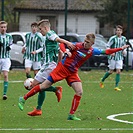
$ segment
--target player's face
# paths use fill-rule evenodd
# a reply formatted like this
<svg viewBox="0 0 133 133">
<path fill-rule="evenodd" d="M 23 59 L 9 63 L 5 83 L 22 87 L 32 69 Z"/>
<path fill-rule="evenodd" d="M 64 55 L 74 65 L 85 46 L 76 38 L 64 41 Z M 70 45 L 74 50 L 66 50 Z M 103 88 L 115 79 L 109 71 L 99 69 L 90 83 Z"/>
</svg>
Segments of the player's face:
<svg viewBox="0 0 133 133">
<path fill-rule="evenodd" d="M 0 30 L 1 34 L 5 34 L 7 30 L 7 24 L 1 24 L 0 26 Z"/>
<path fill-rule="evenodd" d="M 84 47 L 85 49 L 89 49 L 94 43 L 93 43 L 89 40 L 86 38 L 85 37 L 84 43 Z"/>
<path fill-rule="evenodd" d="M 43 36 L 45 36 L 47 32 L 46 27 L 45 27 L 41 25 L 37 28 L 39 28 L 40 32 Z"/>
<path fill-rule="evenodd" d="M 118 28 L 116 30 L 116 34 L 117 36 L 121 36 L 122 32 L 123 33 L 122 29 Z"/>
<path fill-rule="evenodd" d="M 38 29 L 38 27 L 36 26 L 32 26 L 31 29 L 33 33 L 36 33 Z"/>
</svg>

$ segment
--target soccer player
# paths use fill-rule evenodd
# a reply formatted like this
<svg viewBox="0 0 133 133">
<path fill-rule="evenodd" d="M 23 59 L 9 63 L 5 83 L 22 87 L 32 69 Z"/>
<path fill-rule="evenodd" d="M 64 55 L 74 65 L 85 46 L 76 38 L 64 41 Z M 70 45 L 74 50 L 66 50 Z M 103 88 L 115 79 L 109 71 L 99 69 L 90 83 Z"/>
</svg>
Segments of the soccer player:
<svg viewBox="0 0 133 133">
<path fill-rule="evenodd" d="M 37 22 L 33 22 L 32 24 L 31 22 L 31 32 L 26 34 L 26 43 L 24 47 L 22 49 L 22 53 L 24 53 L 25 64 L 25 68 L 26 76 L 27 78 L 31 78 L 30 71 L 31 71 L 31 67 L 33 67 L 34 73 L 34 75 L 36 75 L 38 71 L 41 67 L 41 57 L 42 59 L 41 53 L 43 49 L 42 36 L 41 34 L 37 32 L 38 28 L 37 26 Z"/>
<path fill-rule="evenodd" d="M 59 49 L 59 43 L 57 42 L 61 42 L 70 43 L 65 40 L 60 38 L 59 37 L 54 31 L 50 29 L 50 24 L 49 20 L 45 20 L 47 19 L 40 21 L 38 24 L 40 31 L 43 36 L 43 41 L 44 47 L 43 54 L 44 56 L 42 62 L 43 60 L 43 64 L 40 70 L 36 75 L 32 84 L 32 88 L 33 87 L 36 85 L 41 83 L 45 80 L 46 80 L 50 73 L 57 65 L 58 57 L 58 53 L 59 55 L 59 60 L 61 59 L 62 55 L 60 50 Z M 45 91 L 51 91 L 55 92 L 58 101 L 59 103 L 62 97 L 62 87 L 55 87 L 51 86 L 44 91 L 39 92 L 37 106 L 33 111 L 29 112 L 28 111 L 28 115 L 33 116 L 41 115 L 42 113 L 42 112 L 41 108 L 45 99 Z"/>
<path fill-rule="evenodd" d="M 62 47 L 62 51 L 66 52 L 69 55 L 64 58 L 63 58 L 61 62 L 59 62 L 56 68 L 51 72 L 49 77 L 41 84 L 34 87 L 26 94 L 22 97 L 19 98 L 19 102 L 18 107 L 19 105 L 20 110 L 23 110 L 24 105 L 26 100 L 30 97 L 43 90 L 44 90 L 49 87 L 54 83 L 61 80 L 66 79 L 67 82 L 69 86 L 71 86 L 75 92 L 75 94 L 73 98 L 71 108 L 67 119 L 70 120 L 82 120 L 74 115 L 79 105 L 82 94 L 83 93 L 81 80 L 80 79 L 78 75 L 78 68 L 89 58 L 94 55 L 107 54 L 111 54 L 118 51 L 123 50 L 123 49 L 128 47 L 128 45 L 124 46 L 120 48 L 114 49 L 101 50 L 96 48 L 92 48 L 92 46 L 94 43 L 95 39 L 95 35 L 93 34 L 87 34 L 83 43 L 76 43 L 74 49 L 69 51 L 65 51 L 64 47 L 63 49 Z"/>
<path fill-rule="evenodd" d="M 11 64 L 10 58 L 10 54 L 11 46 L 13 41 L 12 36 L 6 33 L 7 29 L 7 27 L 8 23 L 4 21 L 0 21 L 0 69 L 3 73 L 4 79 L 4 84 L 3 82 L 4 87 L 3 94 L 3 100 L 6 100 L 7 98 L 8 82 L 8 74 Z"/>
<path fill-rule="evenodd" d="M 99 84 L 101 88 L 104 88 L 104 82 L 106 78 L 108 78 L 113 72 L 115 68 L 116 70 L 115 85 L 115 86 L 114 90 L 118 91 L 122 91 L 121 90 L 118 86 L 120 81 L 120 76 L 121 70 L 123 67 L 123 57 L 125 53 L 124 51 L 119 51 L 110 55 L 109 56 L 108 60 L 109 64 L 109 71 L 105 73 L 106 74 L 102 77 L 104 78 L 101 78 L 100 84 Z M 116 28 L 116 35 L 112 36 L 109 40 L 108 45 L 110 48 L 118 48 L 123 46 L 126 45 L 127 40 L 125 36 L 122 36 L 123 31 L 123 27 L 119 25 L 117 25 Z"/>
</svg>

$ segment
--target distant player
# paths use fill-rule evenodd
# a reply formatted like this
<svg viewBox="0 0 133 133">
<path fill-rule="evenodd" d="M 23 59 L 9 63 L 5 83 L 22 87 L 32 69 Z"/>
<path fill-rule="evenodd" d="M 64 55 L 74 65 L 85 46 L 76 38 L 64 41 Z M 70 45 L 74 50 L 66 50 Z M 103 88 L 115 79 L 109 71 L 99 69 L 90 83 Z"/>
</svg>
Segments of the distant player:
<svg viewBox="0 0 133 133">
<path fill-rule="evenodd" d="M 4 76 L 4 81 L 3 86 L 4 84 L 3 96 L 3 100 L 6 100 L 7 98 L 8 82 L 8 74 L 11 64 L 10 58 L 10 54 L 11 46 L 13 41 L 12 36 L 6 33 L 7 29 L 7 24 L 8 26 L 7 22 L 3 21 L 0 21 L 0 71 L 2 71 Z"/>
<path fill-rule="evenodd" d="M 125 53 L 124 51 L 119 51 L 110 55 L 109 56 L 108 60 L 109 64 L 109 71 L 105 73 L 105 74 L 101 80 L 100 83 L 100 87 L 103 88 L 104 88 L 104 82 L 106 78 L 108 78 L 113 72 L 115 68 L 116 70 L 115 85 L 115 86 L 114 90 L 118 91 L 122 91 L 121 90 L 118 86 L 120 81 L 120 76 L 121 70 L 123 67 L 123 61 L 124 57 L 123 57 Z M 116 35 L 112 36 L 109 40 L 108 44 L 109 48 L 119 48 L 125 45 L 126 45 L 127 40 L 125 36 L 122 36 L 123 31 L 123 27 L 119 25 L 117 25 L 116 28 Z"/>
<path fill-rule="evenodd" d="M 42 59 L 41 53 L 43 49 L 42 36 L 41 34 L 37 32 L 38 29 L 36 21 L 35 23 L 34 21 L 31 25 L 31 32 L 26 34 L 26 44 L 22 49 L 22 53 L 24 53 L 25 64 L 25 68 L 26 76 L 27 78 L 31 78 L 30 72 L 31 70 L 31 68 L 33 68 L 34 74 L 35 76 L 37 73 L 39 69 L 40 71 L 41 65 L 41 57 Z"/>
<path fill-rule="evenodd" d="M 26 100 L 30 97 L 43 90 L 44 90 L 52 85 L 52 84 L 64 79 L 67 81 L 68 85 L 72 87 L 75 93 L 73 98 L 71 108 L 67 119 L 70 120 L 82 120 L 74 115 L 79 105 L 83 91 L 82 88 L 82 84 L 80 79 L 78 75 L 78 68 L 89 58 L 94 55 L 107 54 L 111 54 L 118 51 L 122 50 L 128 47 L 128 45 L 124 46 L 120 48 L 115 49 L 101 50 L 96 48 L 92 48 L 92 46 L 94 43 L 95 39 L 95 35 L 93 34 L 87 34 L 83 43 L 79 43 L 75 44 L 75 47 L 72 51 L 70 48 L 70 52 L 68 51 L 64 51 L 66 50 L 62 48 L 62 51 L 66 52 L 69 55 L 64 58 L 63 58 L 61 62 L 59 62 L 56 68 L 51 72 L 49 77 L 41 84 L 34 87 L 26 94 L 22 97 L 19 98 L 19 102 L 18 107 L 19 105 L 20 110 L 22 110 Z"/>
</svg>

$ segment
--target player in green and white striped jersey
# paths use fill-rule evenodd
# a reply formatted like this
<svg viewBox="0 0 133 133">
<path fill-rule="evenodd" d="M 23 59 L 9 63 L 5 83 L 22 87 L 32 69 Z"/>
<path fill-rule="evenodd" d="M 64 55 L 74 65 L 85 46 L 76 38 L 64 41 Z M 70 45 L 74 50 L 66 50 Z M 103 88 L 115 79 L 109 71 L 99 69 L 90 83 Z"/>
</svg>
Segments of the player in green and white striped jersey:
<svg viewBox="0 0 133 133">
<path fill-rule="evenodd" d="M 101 79 L 100 83 L 100 87 L 103 88 L 104 86 L 104 84 L 103 83 L 106 78 L 113 73 L 114 69 L 116 69 L 115 87 L 114 89 L 117 91 L 121 91 L 121 90 L 118 86 L 120 80 L 120 76 L 121 70 L 123 67 L 123 59 L 124 59 L 123 57 L 125 53 L 123 52 L 125 51 L 121 51 L 114 53 L 110 55 L 109 55 L 108 59 L 109 65 L 109 71 L 105 73 L 104 77 Z M 122 36 L 123 31 L 123 27 L 119 25 L 117 25 L 116 28 L 116 35 L 112 36 L 109 40 L 108 45 L 110 48 L 119 48 L 123 46 L 124 45 L 126 45 L 127 40 L 125 36 Z"/>
<path fill-rule="evenodd" d="M 8 74 L 11 64 L 10 58 L 10 54 L 11 46 L 13 41 L 12 36 L 6 33 L 7 29 L 7 24 L 8 26 L 7 22 L 3 21 L 0 21 L 0 71 L 2 71 L 4 76 L 4 81 L 3 86 L 4 84 L 3 96 L 3 100 L 6 100 L 7 99 L 7 95 L 5 94 L 7 94 L 8 86 Z"/>
<path fill-rule="evenodd" d="M 44 53 L 43 64 L 40 70 L 36 75 L 32 84 L 33 88 L 36 85 L 41 83 L 44 82 L 52 71 L 57 65 L 58 59 L 59 57 L 61 60 L 61 51 L 59 49 L 59 42 L 65 43 L 66 44 L 71 47 L 70 45 L 74 46 L 71 43 L 63 39 L 59 38 L 59 37 L 54 31 L 50 29 L 50 24 L 49 20 L 43 20 L 38 23 L 38 24 L 40 31 L 42 34 L 42 35 L 46 37 L 44 48 Z M 38 97 L 37 108 L 30 112 L 28 112 L 28 115 L 33 116 L 41 115 L 42 113 L 42 112 L 41 108 L 45 99 L 45 91 L 43 91 L 39 93 Z M 51 91 L 55 92 L 55 93 L 57 97 L 59 103 L 62 97 L 62 87 L 54 87 L 52 86 L 48 88 L 47 87 L 46 91 Z M 60 56 L 57 55 L 60 54 Z"/>
<path fill-rule="evenodd" d="M 31 67 L 33 67 L 34 73 L 34 75 L 36 75 L 38 71 L 41 67 L 41 57 L 42 59 L 41 53 L 43 50 L 43 46 L 42 35 L 38 32 L 37 31 L 38 29 L 36 21 L 35 23 L 34 21 L 31 25 L 31 32 L 26 34 L 26 43 L 22 50 L 22 53 L 24 53 L 25 64 L 25 68 L 26 76 L 27 78 L 31 78 L 30 71 L 31 71 Z"/>
</svg>

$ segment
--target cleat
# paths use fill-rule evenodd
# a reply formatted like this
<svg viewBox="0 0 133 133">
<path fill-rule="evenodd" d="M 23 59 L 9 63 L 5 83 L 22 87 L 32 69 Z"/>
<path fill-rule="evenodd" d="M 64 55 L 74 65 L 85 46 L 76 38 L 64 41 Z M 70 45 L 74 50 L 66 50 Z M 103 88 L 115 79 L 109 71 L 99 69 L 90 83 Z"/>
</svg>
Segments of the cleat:
<svg viewBox="0 0 133 133">
<path fill-rule="evenodd" d="M 81 120 L 81 119 L 76 117 L 75 115 L 71 114 L 70 113 L 67 119 L 68 120 Z"/>
<path fill-rule="evenodd" d="M 19 97 L 19 101 L 18 106 L 21 111 L 23 111 L 23 108 L 25 107 L 23 107 L 25 103 L 25 99 L 23 97 Z"/>
<path fill-rule="evenodd" d="M 42 115 L 42 110 L 39 110 L 35 108 L 33 111 L 27 113 L 27 115 L 31 116 L 35 116 Z"/>
<path fill-rule="evenodd" d="M 114 90 L 116 91 L 120 91 L 122 90 L 117 87 L 115 87 Z"/>
<path fill-rule="evenodd" d="M 6 101 L 7 97 L 4 93 L 3 98 L 4 101 L 5 99 Z"/>
<path fill-rule="evenodd" d="M 59 103 L 62 97 L 62 87 L 60 86 L 55 88 L 57 88 L 57 89 L 55 93 L 57 97 L 57 100 Z"/>
<path fill-rule="evenodd" d="M 101 80 L 99 84 L 100 88 L 104 88 L 104 84 Z"/>
</svg>

